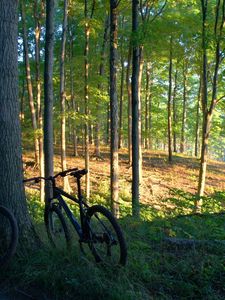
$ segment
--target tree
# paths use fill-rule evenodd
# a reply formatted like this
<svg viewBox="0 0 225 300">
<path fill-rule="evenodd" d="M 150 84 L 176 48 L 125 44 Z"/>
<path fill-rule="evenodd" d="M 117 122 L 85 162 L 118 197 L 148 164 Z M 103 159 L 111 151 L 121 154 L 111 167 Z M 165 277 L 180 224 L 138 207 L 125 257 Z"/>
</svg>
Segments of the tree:
<svg viewBox="0 0 225 300">
<path fill-rule="evenodd" d="M 118 0 L 110 0 L 110 100 L 111 124 L 110 122 L 111 128 L 111 194 L 112 210 L 115 216 L 119 218 L 119 206 L 118 202 L 119 198 L 118 189 L 118 133 L 118 108 L 117 85 L 117 40 L 118 14 L 117 10 L 118 6 Z"/>
<path fill-rule="evenodd" d="M 17 43 L 18 39 L 17 30 L 18 26 L 17 11 L 17 1 L 10 0 L 10 1 L 4 0 L 0 2 L 0 67 L 1 71 L 0 82 L 0 103 L 1 107 L 0 114 L 0 128 L 1 132 L 0 147 L 1 166 L 0 171 L 0 204 L 10 208 L 15 215 L 19 226 L 20 247 L 24 249 L 25 245 L 32 245 L 36 237 L 28 213 L 23 185 L 21 135 L 19 119 L 18 90 Z"/>
<path fill-rule="evenodd" d="M 44 175 L 44 163 L 43 142 L 43 119 L 42 112 L 41 91 L 41 74 L 40 67 L 41 69 L 40 62 L 40 41 L 42 28 L 41 23 L 42 20 L 44 15 L 44 1 L 42 0 L 40 6 L 41 6 L 39 9 L 38 0 L 35 0 L 34 4 L 34 8 L 35 30 L 35 58 L 36 80 L 36 85 L 37 85 L 36 89 L 37 111 L 37 122 L 39 133 L 38 131 L 39 153 L 39 160 L 40 176 L 43 177 Z M 40 183 L 40 194 L 41 202 L 44 202 L 44 184 L 43 179 Z"/>
<path fill-rule="evenodd" d="M 86 182 L 86 197 L 89 198 L 90 194 L 90 182 L 89 161 L 89 110 L 89 92 L 88 88 L 89 72 L 89 55 L 90 33 L 90 20 L 92 19 L 95 7 L 95 0 L 93 0 L 92 5 L 92 7 L 90 17 L 88 17 L 88 1 L 86 0 L 84 2 L 84 6 L 85 28 L 85 39 L 84 60 L 84 70 L 85 68 L 84 80 L 85 84 L 84 85 L 84 95 L 85 117 L 85 132 L 84 136 L 85 144 L 85 167 L 88 171 L 85 182 Z"/>
<path fill-rule="evenodd" d="M 168 158 L 169 162 L 172 162 L 172 77 L 173 63 L 172 58 L 173 60 L 173 39 L 171 35 L 170 40 L 170 46 L 169 65 L 169 82 L 168 99 L 168 103 L 167 107 L 168 115 Z"/>
<path fill-rule="evenodd" d="M 209 6 L 208 0 L 201 0 L 202 16 L 202 111 L 203 115 L 202 138 L 201 159 L 200 166 L 198 188 L 198 195 L 200 197 L 196 199 L 195 206 L 196 211 L 200 211 L 202 203 L 202 196 L 204 195 L 206 174 L 207 162 L 208 150 L 208 146 L 210 131 L 212 123 L 212 119 L 215 108 L 219 101 L 225 97 L 223 96 L 217 99 L 218 88 L 218 84 L 219 68 L 224 57 L 223 52 L 221 48 L 222 41 L 224 33 L 225 13 L 225 0 L 222 1 L 218 0 L 216 3 L 214 21 L 214 26 L 213 36 L 215 44 L 214 51 L 214 68 L 212 86 L 212 91 L 211 100 L 208 104 L 209 93 L 208 88 L 208 52 L 207 37 L 209 33 L 207 31 L 208 26 L 207 25 L 208 10 Z"/>
<path fill-rule="evenodd" d="M 61 163 L 62 171 L 64 171 L 67 169 L 66 154 L 66 118 L 65 114 L 66 112 L 65 103 L 66 99 L 65 88 L 65 58 L 66 38 L 68 22 L 68 2 L 69 1 L 65 0 L 64 1 L 63 23 L 62 30 L 61 47 L 60 66 L 60 90 L 61 118 Z M 70 187 L 68 177 L 64 177 L 63 179 L 64 185 L 64 189 L 68 192 L 70 192 Z"/>
<path fill-rule="evenodd" d="M 133 68 L 132 77 L 132 211 L 133 215 L 138 217 L 140 208 L 139 207 L 139 196 L 140 198 L 139 191 L 140 186 L 139 169 L 139 142 L 140 144 L 139 128 L 138 124 L 139 124 L 139 77 L 140 68 L 139 53 L 139 46 L 134 41 L 133 46 L 133 57 L 132 64 Z M 139 0 L 132 0 L 132 31 L 133 35 L 137 34 L 138 28 Z"/>
<path fill-rule="evenodd" d="M 45 58 L 44 81 L 44 146 L 45 168 L 45 177 L 52 176 L 54 172 L 53 169 L 53 157 L 54 153 L 53 144 L 53 97 L 54 99 L 53 90 L 53 73 L 54 51 L 54 14 L 55 0 L 49 0 L 46 4 L 46 29 L 45 52 Z M 45 191 L 46 195 L 46 199 L 52 196 L 52 192 L 51 187 L 49 181 L 46 182 L 46 187 Z"/>
</svg>

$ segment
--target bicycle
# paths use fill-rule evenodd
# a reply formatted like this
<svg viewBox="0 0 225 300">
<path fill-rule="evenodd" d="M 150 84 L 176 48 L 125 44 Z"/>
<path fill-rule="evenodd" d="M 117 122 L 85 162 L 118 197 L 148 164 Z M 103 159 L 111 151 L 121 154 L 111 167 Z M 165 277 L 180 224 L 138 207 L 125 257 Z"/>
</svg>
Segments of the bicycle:
<svg viewBox="0 0 225 300">
<path fill-rule="evenodd" d="M 90 206 L 84 201 L 81 189 L 81 177 L 87 174 L 87 170 L 78 170 L 78 168 L 74 168 L 59 173 L 53 176 L 47 178 L 43 177 L 36 177 L 24 180 L 24 182 L 33 181 L 37 184 L 40 180 L 51 181 L 54 196 L 46 201 L 44 216 L 45 224 L 48 236 L 52 245 L 56 247 L 64 242 L 60 237 L 59 245 L 57 236 L 63 235 L 67 249 L 71 249 L 71 243 L 72 241 L 71 234 L 63 213 L 64 212 L 77 233 L 79 238 L 80 250 L 84 253 L 83 244 L 87 244 L 94 257 L 96 262 L 103 262 L 104 264 L 117 265 L 125 265 L 127 258 L 127 249 L 125 240 L 121 229 L 117 221 L 109 210 L 103 206 L 99 205 Z M 56 186 L 56 178 L 60 176 L 62 177 L 69 176 L 76 178 L 77 184 L 77 197 L 73 196 Z M 79 205 L 79 210 L 80 224 L 77 220 L 67 204 L 63 197 L 73 201 Z"/>
<path fill-rule="evenodd" d="M 10 210 L 3 206 L 0 206 L 0 221 L 1 219 L 0 228 L 0 267 L 5 267 L 13 256 L 15 254 L 18 241 L 18 228 L 16 220 L 12 213 L 11 214 Z"/>
</svg>

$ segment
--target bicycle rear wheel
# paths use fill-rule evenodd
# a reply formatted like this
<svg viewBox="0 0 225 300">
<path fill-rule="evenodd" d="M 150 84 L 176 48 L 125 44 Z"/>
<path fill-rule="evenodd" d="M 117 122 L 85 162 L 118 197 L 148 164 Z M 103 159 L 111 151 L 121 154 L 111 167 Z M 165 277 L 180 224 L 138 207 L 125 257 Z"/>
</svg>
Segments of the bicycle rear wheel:
<svg viewBox="0 0 225 300">
<path fill-rule="evenodd" d="M 89 235 L 89 247 L 97 262 L 103 262 L 103 263 L 111 266 L 122 265 L 126 265 L 127 255 L 127 249 L 124 237 L 121 229 L 118 223 L 112 214 L 104 207 L 100 205 L 96 205 L 89 208 L 87 212 L 87 222 L 86 226 L 88 227 Z"/>
<path fill-rule="evenodd" d="M 2 206 L 0 206 L 0 217 L 1 221 L 0 228 L 0 267 L 6 266 L 9 261 L 15 253 L 17 244 L 18 242 L 18 228 L 16 220 L 12 213 L 6 208 Z"/>
<path fill-rule="evenodd" d="M 53 246 L 59 250 L 69 250 L 71 246 L 71 235 L 65 219 L 60 208 L 59 208 L 57 204 L 54 204 L 50 206 L 46 206 L 45 211 L 45 215 L 44 215 L 47 234 L 50 241 Z"/>
</svg>

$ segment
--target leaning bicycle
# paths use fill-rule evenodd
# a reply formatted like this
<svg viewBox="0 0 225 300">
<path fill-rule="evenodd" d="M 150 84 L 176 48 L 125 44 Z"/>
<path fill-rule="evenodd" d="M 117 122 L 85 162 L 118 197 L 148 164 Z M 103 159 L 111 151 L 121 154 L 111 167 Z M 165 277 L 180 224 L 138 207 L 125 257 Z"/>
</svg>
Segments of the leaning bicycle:
<svg viewBox="0 0 225 300">
<path fill-rule="evenodd" d="M 44 216 L 47 233 L 52 245 L 58 248 L 63 245 L 70 249 L 72 242 L 72 235 L 65 216 L 66 215 L 71 224 L 78 236 L 81 251 L 84 252 L 84 245 L 86 244 L 94 257 L 96 262 L 103 262 L 104 264 L 115 265 L 125 265 L 127 258 L 127 249 L 125 240 L 120 226 L 117 221 L 109 210 L 103 206 L 99 205 L 89 206 L 84 200 L 81 189 L 81 178 L 88 173 L 86 169 L 80 170 L 76 169 L 70 169 L 59 173 L 54 176 L 46 177 L 36 177 L 24 180 L 24 182 L 33 181 L 37 183 L 41 180 L 50 181 L 53 189 L 53 197 L 46 201 Z M 59 177 L 71 176 L 76 179 L 77 187 L 77 196 L 72 196 L 56 186 L 56 178 Z M 70 200 L 77 204 L 79 209 L 79 222 L 64 199 Z"/>
<path fill-rule="evenodd" d="M 2 267 L 6 266 L 15 253 L 17 244 L 18 242 L 18 228 L 16 220 L 12 213 L 11 214 L 10 210 L 3 206 L 0 206 L 0 267 Z"/>
</svg>

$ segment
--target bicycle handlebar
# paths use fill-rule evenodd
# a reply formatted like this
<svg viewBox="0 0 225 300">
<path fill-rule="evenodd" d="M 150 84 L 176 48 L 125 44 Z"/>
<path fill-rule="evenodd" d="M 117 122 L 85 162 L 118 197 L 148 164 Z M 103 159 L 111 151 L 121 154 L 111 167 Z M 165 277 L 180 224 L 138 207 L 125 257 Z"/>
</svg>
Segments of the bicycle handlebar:
<svg viewBox="0 0 225 300">
<path fill-rule="evenodd" d="M 70 169 L 60 172 L 53 176 L 47 177 L 35 177 L 23 180 L 24 184 L 26 182 L 34 181 L 35 183 L 39 183 L 42 179 L 45 180 L 52 180 L 58 177 L 59 176 L 64 177 L 68 175 L 66 174 L 73 176 L 82 176 L 88 173 L 89 172 L 85 169 L 81 170 L 78 170 L 78 168 L 74 168 Z M 68 174 L 69 173 L 71 174 Z"/>
<path fill-rule="evenodd" d="M 59 176 L 64 177 L 68 174 L 67 173 L 75 171 L 78 171 L 78 168 L 73 168 L 71 169 L 70 169 L 60 172 L 53 176 L 53 178 L 57 178 Z"/>
</svg>

